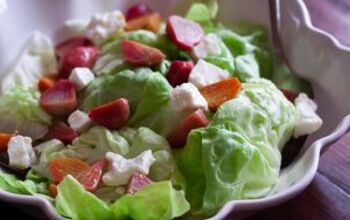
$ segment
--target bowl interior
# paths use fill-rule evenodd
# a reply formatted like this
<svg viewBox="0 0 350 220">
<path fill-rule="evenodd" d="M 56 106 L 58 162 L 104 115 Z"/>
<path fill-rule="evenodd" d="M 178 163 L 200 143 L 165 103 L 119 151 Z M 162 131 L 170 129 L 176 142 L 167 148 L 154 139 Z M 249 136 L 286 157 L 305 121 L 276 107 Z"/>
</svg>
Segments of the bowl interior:
<svg viewBox="0 0 350 220">
<path fill-rule="evenodd" d="M 334 45 L 331 40 L 316 34 L 306 25 L 308 20 L 298 0 L 282 1 L 280 5 L 281 10 L 280 19 L 282 41 L 286 56 L 293 69 L 300 75 L 310 80 L 313 86 L 319 106 L 319 112 L 324 121 L 324 125 L 321 131 L 311 136 L 306 145 L 328 133 L 332 130 L 342 117 L 350 111 L 350 102 L 343 103 L 347 94 L 350 94 L 350 88 L 347 84 L 350 80 L 350 75 L 346 73 L 349 68 L 348 63 L 350 56 L 348 52 L 340 51 Z M 186 11 L 191 1 L 183 0 L 171 0 L 167 1 L 161 0 L 114 0 L 96 1 L 90 0 L 52 1 L 48 5 L 46 0 L 27 0 L 25 5 L 22 0 L 10 0 L 8 4 L 8 10 L 0 16 L 0 54 L 2 54 L 0 61 L 0 80 L 20 52 L 27 38 L 33 30 L 39 30 L 57 40 L 62 39 L 64 34 L 60 28 L 66 20 L 74 18 L 87 18 L 94 13 L 108 11 L 115 9 L 125 10 L 128 5 L 135 3 L 144 2 L 163 14 L 168 15 L 174 9 L 180 13 Z M 218 20 L 228 23 L 239 21 L 249 21 L 263 25 L 270 31 L 270 22 L 268 0 L 221 0 Z M 271 194 L 277 194 L 284 191 L 314 169 L 316 156 L 314 151 L 309 150 L 293 165 L 282 171 L 280 180 Z"/>
</svg>

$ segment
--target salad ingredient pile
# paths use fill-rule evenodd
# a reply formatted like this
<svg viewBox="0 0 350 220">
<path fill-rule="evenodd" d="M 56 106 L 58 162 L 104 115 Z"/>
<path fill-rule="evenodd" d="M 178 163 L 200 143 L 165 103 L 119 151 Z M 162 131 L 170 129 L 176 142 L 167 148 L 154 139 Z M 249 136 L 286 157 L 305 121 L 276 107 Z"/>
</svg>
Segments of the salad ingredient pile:
<svg viewBox="0 0 350 220">
<path fill-rule="evenodd" d="M 5 172 L 0 171 L 0 189 L 10 192 L 45 197 L 61 216 L 77 220 L 96 219 L 130 219 L 141 220 L 182 218 L 187 219 L 202 219 L 212 216 L 227 202 L 232 200 L 261 198 L 270 193 L 278 179 L 282 159 L 281 152 L 290 138 L 297 138 L 318 131 L 323 121 L 316 113 L 317 105 L 311 98 L 312 90 L 307 82 L 295 76 L 277 62 L 272 53 L 267 35 L 261 26 L 230 27 L 214 22 L 217 7 L 209 7 L 201 3 L 195 3 L 189 10 L 186 16 L 172 15 L 163 21 L 159 13 L 142 4 L 133 5 L 125 13 L 114 11 L 95 15 L 80 24 L 78 28 L 69 20 L 67 24 L 75 35 L 53 45 L 50 39 L 41 33 L 35 32 L 13 68 L 1 83 L 0 110 L 0 148 L 1 162 L 9 167 L 26 173 L 25 179 L 19 179 Z"/>
</svg>

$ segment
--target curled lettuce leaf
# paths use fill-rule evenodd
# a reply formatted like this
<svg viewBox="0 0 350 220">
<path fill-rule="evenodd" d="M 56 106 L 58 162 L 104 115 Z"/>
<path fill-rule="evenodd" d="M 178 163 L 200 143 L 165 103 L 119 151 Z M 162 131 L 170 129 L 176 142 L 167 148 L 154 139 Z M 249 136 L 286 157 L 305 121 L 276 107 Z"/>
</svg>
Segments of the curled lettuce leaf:
<svg viewBox="0 0 350 220">
<path fill-rule="evenodd" d="M 0 96 L 0 132 L 14 133 L 16 130 L 19 134 L 31 137 L 35 139 L 42 137 L 47 131 L 47 127 L 51 122 L 51 118 L 46 112 L 42 110 L 39 104 L 39 99 L 40 95 L 38 91 L 31 88 L 17 87 L 13 89 Z"/>
<path fill-rule="evenodd" d="M 106 152 L 112 152 L 124 155 L 129 151 L 129 145 L 127 141 L 116 131 L 110 131 L 104 127 L 98 126 L 94 126 L 85 133 L 81 135 L 72 142 L 72 145 L 68 146 L 67 147 L 52 154 L 49 158 L 68 157 L 75 157 L 91 163 L 105 157 Z"/>
<path fill-rule="evenodd" d="M 142 188 L 133 195 L 126 195 L 122 197 L 114 203 L 111 207 L 111 209 L 115 215 L 115 219 L 150 220 L 156 219 L 169 220 L 181 216 L 189 210 L 189 203 L 186 201 L 185 196 L 183 191 L 178 191 L 174 189 L 169 181 L 163 181 L 159 182 L 153 183 Z"/>
<path fill-rule="evenodd" d="M 74 220 L 93 220 L 97 219 L 106 220 L 110 220 L 114 219 L 113 214 L 108 205 L 104 202 L 91 193 L 86 191 L 77 180 L 75 180 L 72 176 L 68 175 L 63 180 L 57 187 L 58 193 L 56 199 L 55 206 L 58 212 L 62 215 L 70 218 Z"/>
<path fill-rule="evenodd" d="M 17 86 L 21 86 L 25 88 L 36 87 L 37 82 L 42 75 L 47 74 L 52 74 L 57 72 L 57 66 L 55 54 L 53 45 L 51 39 L 47 36 L 39 32 L 34 32 L 31 36 L 29 40 L 27 41 L 26 46 L 12 69 L 1 82 L 1 88 L 3 93 L 16 87 Z"/>
<path fill-rule="evenodd" d="M 258 75 L 270 79 L 272 75 L 273 69 L 272 70 L 273 62 L 271 50 L 267 36 L 266 32 L 260 28 L 255 28 L 253 32 L 248 32 L 249 34 L 243 36 L 231 30 L 222 27 L 217 33 L 233 55 L 237 58 L 240 59 L 239 56 L 246 55 L 251 55 L 251 57 L 245 57 L 245 64 L 247 64 L 247 58 L 249 58 L 249 62 L 250 68 L 248 69 L 246 68 L 247 66 L 245 65 L 245 71 L 246 70 L 251 70 L 256 71 L 256 69 L 252 69 L 252 65 L 258 64 L 259 70 L 258 68 L 259 74 L 253 73 L 246 74 L 245 72 L 242 76 L 242 66 L 237 68 L 236 74 L 244 83 L 246 80 L 246 76 Z M 242 60 L 237 61 L 236 59 L 235 63 L 242 64 Z"/>
<path fill-rule="evenodd" d="M 304 79 L 303 79 L 292 73 L 290 69 L 285 65 L 278 63 L 275 65 L 275 69 L 273 74 L 272 81 L 275 83 L 278 88 L 293 92 L 297 94 L 302 93 L 306 93 L 309 97 L 313 97 L 313 92 L 312 87 L 310 83 Z"/>
<path fill-rule="evenodd" d="M 47 191 L 48 183 L 45 181 L 38 182 L 28 179 L 27 179 L 23 181 L 18 179 L 13 175 L 3 172 L 5 171 L 0 171 L 0 188 L 6 191 L 19 194 L 27 194 L 32 195 L 40 193 L 41 194 L 48 194 L 48 189 Z"/>
<path fill-rule="evenodd" d="M 39 161 L 36 165 L 32 166 L 32 170 L 35 172 L 48 179 L 53 179 L 49 170 L 48 166 L 48 162 L 51 158 L 52 160 L 52 155 L 64 149 L 65 145 L 60 141 L 56 139 L 54 139 L 42 143 L 38 145 L 34 148 L 37 154 L 40 155 Z"/>
<path fill-rule="evenodd" d="M 226 70 L 233 75 L 235 71 L 234 55 L 233 57 L 233 55 L 227 46 L 222 42 L 220 38 L 219 37 L 220 42 L 220 46 L 221 50 L 219 55 L 210 55 L 204 59 L 208 62 L 216 65 L 221 68 Z"/>
<path fill-rule="evenodd" d="M 237 57 L 236 56 L 235 62 L 236 70 L 236 74 L 240 79 L 243 82 L 247 82 L 252 79 L 256 79 L 260 77 L 260 73 L 258 64 L 254 56 L 255 55 L 249 54 L 245 55 L 241 55 Z"/>
<path fill-rule="evenodd" d="M 190 133 L 184 148 L 176 153 L 177 165 L 187 181 L 186 196 L 191 205 L 191 214 L 204 217 L 214 214 L 218 209 L 228 201 L 238 199 L 258 198 L 266 195 L 277 181 L 281 160 L 280 150 L 292 134 L 295 124 L 295 108 L 272 83 L 266 80 L 259 79 L 248 83 L 244 83 L 241 93 L 235 98 L 220 106 L 208 127 L 194 130 Z"/>
<path fill-rule="evenodd" d="M 100 58 L 96 62 L 94 66 L 93 71 L 98 75 L 110 73 L 132 68 L 133 67 L 124 62 L 121 46 L 122 41 L 126 39 L 137 41 L 145 44 L 150 45 L 154 44 L 157 39 L 157 37 L 153 32 L 145 30 L 135 30 L 137 31 L 124 32 L 117 35 L 113 38 L 109 40 L 102 47 L 102 52 Z"/>
<path fill-rule="evenodd" d="M 126 156 L 128 158 L 133 158 L 143 152 L 147 150 L 152 150 L 153 155 L 156 160 L 152 165 L 150 169 L 149 177 L 154 181 L 169 180 L 176 186 L 183 187 L 183 179 L 177 168 L 176 164 L 171 152 L 171 149 L 167 141 L 164 137 L 145 127 L 141 127 L 137 129 L 133 129 L 129 128 L 120 133 L 126 138 L 130 140 L 129 142 L 130 146 L 130 150 Z"/>
<path fill-rule="evenodd" d="M 119 72 L 104 75 L 91 82 L 82 95 L 82 102 L 81 106 L 83 110 L 87 111 L 92 108 L 97 106 L 114 100 L 123 97 L 128 99 L 131 111 L 131 116 L 127 123 L 128 126 L 135 127 L 146 126 L 158 133 L 163 134 L 167 134 L 173 127 L 173 125 L 177 123 L 178 119 L 171 106 L 169 100 L 169 94 L 172 88 L 165 78 L 159 72 L 154 72 L 148 68 L 140 68 L 133 70 L 126 70 Z"/>
</svg>

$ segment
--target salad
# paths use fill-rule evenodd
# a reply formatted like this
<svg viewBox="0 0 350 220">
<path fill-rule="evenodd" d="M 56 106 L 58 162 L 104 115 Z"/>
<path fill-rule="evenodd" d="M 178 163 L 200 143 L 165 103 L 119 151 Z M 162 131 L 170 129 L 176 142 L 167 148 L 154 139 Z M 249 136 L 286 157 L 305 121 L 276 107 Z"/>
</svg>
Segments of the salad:
<svg viewBox="0 0 350 220">
<path fill-rule="evenodd" d="M 213 216 L 227 201 L 265 197 L 271 192 L 278 179 L 282 161 L 282 152 L 287 142 L 312 133 L 320 128 L 322 120 L 316 113 L 317 105 L 312 99 L 312 91 L 308 82 L 295 76 L 284 66 L 280 64 L 272 52 L 270 42 L 263 28 L 247 24 L 231 25 L 215 22 L 217 4 L 194 3 L 185 16 L 171 15 L 163 21 L 159 13 L 142 4 L 133 5 L 124 14 L 118 10 L 94 15 L 88 20 L 70 20 L 64 26 L 70 31 L 68 38 L 54 46 L 50 38 L 39 32 L 33 34 L 15 65 L 1 83 L 0 110 L 0 147 L 1 163 L 11 169 L 25 174 L 23 178 L 0 171 L 0 188 L 8 192 L 43 197 L 64 217 L 78 220 L 103 219 L 167 220 L 180 217 L 184 219 L 202 219 Z"/>
</svg>

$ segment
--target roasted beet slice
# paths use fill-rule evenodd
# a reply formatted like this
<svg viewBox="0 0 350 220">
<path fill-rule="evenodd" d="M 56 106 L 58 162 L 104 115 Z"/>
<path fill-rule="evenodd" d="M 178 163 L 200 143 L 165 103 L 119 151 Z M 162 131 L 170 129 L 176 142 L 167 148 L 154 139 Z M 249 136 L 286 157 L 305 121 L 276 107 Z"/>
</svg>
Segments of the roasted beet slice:
<svg viewBox="0 0 350 220">
<path fill-rule="evenodd" d="M 128 184 L 127 188 L 126 193 L 130 194 L 134 194 L 135 193 L 141 188 L 147 185 L 152 183 L 152 181 L 146 176 L 141 173 L 137 172 L 135 172 L 131 177 Z"/>
<path fill-rule="evenodd" d="M 97 188 L 102 176 L 103 170 L 105 168 L 106 164 L 106 160 L 100 160 L 91 165 L 88 169 L 83 171 L 76 176 L 76 178 L 83 186 L 87 191 L 94 192 Z"/>
<path fill-rule="evenodd" d="M 281 90 L 286 98 L 291 102 L 293 103 L 296 98 L 297 98 L 298 94 L 294 92 L 288 90 L 282 89 Z"/>
<path fill-rule="evenodd" d="M 135 4 L 131 6 L 130 6 L 126 12 L 125 15 L 127 21 L 129 21 L 136 18 L 149 14 L 153 12 L 153 10 L 146 5 L 144 4 Z"/>
<path fill-rule="evenodd" d="M 94 46 L 94 43 L 89 39 L 85 37 L 72 37 L 74 38 L 70 38 L 60 43 L 55 46 L 55 53 L 58 60 L 59 60 L 70 50 L 79 47 L 83 46 L 85 47 L 90 46 Z"/>
<path fill-rule="evenodd" d="M 187 51 L 192 49 L 195 45 L 199 43 L 204 35 L 204 33 L 200 25 L 192 21 L 186 19 L 182 17 L 175 15 L 171 16 L 170 16 L 167 22 L 166 31 L 169 38 L 181 49 Z"/>
<path fill-rule="evenodd" d="M 209 123 L 209 121 L 202 109 L 198 109 L 198 110 L 191 114 L 182 121 L 179 126 L 168 135 L 167 139 L 172 148 L 180 148 L 184 146 L 186 142 L 187 137 L 191 130 L 193 129 L 207 126 Z"/>
<path fill-rule="evenodd" d="M 186 82 L 188 81 L 189 75 L 190 74 L 192 70 L 194 65 L 192 61 L 173 61 L 170 66 L 169 71 L 167 75 L 167 78 L 169 82 L 172 86 L 176 86 Z"/>
<path fill-rule="evenodd" d="M 68 78 L 72 70 L 76 67 L 83 67 L 92 68 L 99 55 L 100 51 L 98 48 L 94 47 L 78 47 L 68 51 L 62 58 L 59 63 L 59 78 Z"/>
<path fill-rule="evenodd" d="M 62 116 L 67 115 L 75 110 L 76 110 L 77 106 L 78 106 L 76 93 L 74 85 L 69 81 L 67 80 L 59 80 L 54 86 L 49 89 L 48 89 L 43 93 L 42 94 L 40 98 L 40 104 L 43 109 L 51 115 L 56 116 Z"/>
<path fill-rule="evenodd" d="M 120 98 L 116 100 L 91 109 L 89 113 L 88 114 L 91 120 L 100 125 L 104 126 L 109 129 L 117 129 L 121 127 L 127 120 L 129 116 L 130 112 L 128 101 L 128 100 L 124 98 Z"/>
<path fill-rule="evenodd" d="M 73 140 L 79 136 L 79 134 L 63 122 L 56 122 L 51 125 L 47 134 L 46 137 L 50 139 L 57 139 L 61 141 L 65 144 L 71 144 Z"/>
<path fill-rule="evenodd" d="M 122 44 L 123 55 L 127 63 L 128 63 L 134 66 L 152 66 L 158 64 L 164 60 L 165 56 L 161 51 L 156 48 L 150 47 L 146 45 L 130 40 L 124 40 Z"/>
</svg>

